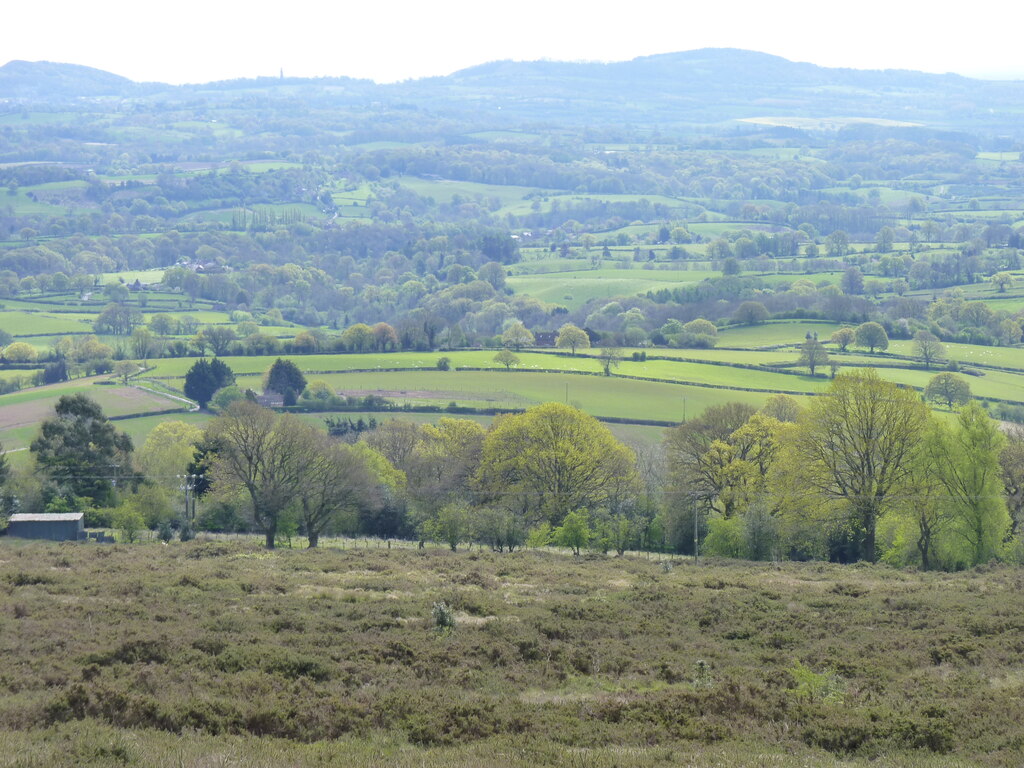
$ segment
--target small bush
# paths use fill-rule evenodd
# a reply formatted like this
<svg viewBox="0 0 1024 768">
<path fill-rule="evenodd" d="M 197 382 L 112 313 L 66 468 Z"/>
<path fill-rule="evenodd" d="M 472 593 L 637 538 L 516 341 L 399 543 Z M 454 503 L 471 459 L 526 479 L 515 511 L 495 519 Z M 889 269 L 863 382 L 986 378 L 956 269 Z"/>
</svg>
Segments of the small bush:
<svg viewBox="0 0 1024 768">
<path fill-rule="evenodd" d="M 435 628 L 438 632 L 445 633 L 453 631 L 455 627 L 455 619 L 454 610 L 442 601 L 433 604 L 431 613 Z"/>
</svg>

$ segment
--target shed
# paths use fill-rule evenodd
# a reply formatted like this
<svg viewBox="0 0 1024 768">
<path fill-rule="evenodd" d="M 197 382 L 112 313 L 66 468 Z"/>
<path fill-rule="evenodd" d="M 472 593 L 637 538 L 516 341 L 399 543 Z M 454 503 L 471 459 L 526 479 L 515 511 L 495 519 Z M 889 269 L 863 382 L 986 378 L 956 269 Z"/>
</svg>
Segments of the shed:
<svg viewBox="0 0 1024 768">
<path fill-rule="evenodd" d="M 84 513 L 60 513 L 44 514 L 14 514 L 9 519 L 8 536 L 30 539 L 41 539 L 59 541 L 73 541 L 85 538 Z"/>
<path fill-rule="evenodd" d="M 282 394 L 272 391 L 268 391 L 267 393 L 255 396 L 257 404 L 267 408 L 279 408 L 284 406 L 284 398 Z"/>
</svg>

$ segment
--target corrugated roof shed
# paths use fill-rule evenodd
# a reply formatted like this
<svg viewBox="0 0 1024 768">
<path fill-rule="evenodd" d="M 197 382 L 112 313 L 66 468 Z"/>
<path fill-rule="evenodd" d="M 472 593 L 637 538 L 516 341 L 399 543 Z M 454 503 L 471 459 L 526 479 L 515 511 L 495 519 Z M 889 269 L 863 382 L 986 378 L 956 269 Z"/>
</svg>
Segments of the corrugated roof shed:
<svg viewBox="0 0 1024 768">
<path fill-rule="evenodd" d="M 45 513 L 33 514 L 18 513 L 10 516 L 9 522 L 39 522 L 62 521 L 71 521 L 84 520 L 84 513 L 55 513 L 49 514 Z"/>
<path fill-rule="evenodd" d="M 15 514 L 9 519 L 7 531 L 8 536 L 20 538 L 60 541 L 76 540 L 85 538 L 84 513 L 57 513 L 53 514 Z"/>
</svg>

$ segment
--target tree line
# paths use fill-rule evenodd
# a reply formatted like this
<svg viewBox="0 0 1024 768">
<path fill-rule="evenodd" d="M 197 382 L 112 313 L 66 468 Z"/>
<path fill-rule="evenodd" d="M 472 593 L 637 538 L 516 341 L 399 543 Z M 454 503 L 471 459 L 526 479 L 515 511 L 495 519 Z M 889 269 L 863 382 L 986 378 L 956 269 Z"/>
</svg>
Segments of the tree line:
<svg viewBox="0 0 1024 768">
<path fill-rule="evenodd" d="M 661 450 L 621 444 L 596 418 L 555 402 L 496 418 L 489 428 L 467 419 L 448 418 L 422 425 L 397 419 L 329 433 L 294 415 L 274 412 L 244 397 L 233 401 L 204 429 L 172 420 L 159 425 L 138 452 L 85 395 L 63 396 L 30 447 L 32 471 L 9 471 L 3 498 L 8 510 L 86 511 L 88 521 L 134 531 L 147 527 L 188 537 L 196 530 L 259 531 L 270 548 L 301 533 L 312 547 L 329 535 L 359 535 L 441 542 L 453 548 L 472 542 L 501 551 L 545 545 L 619 553 L 635 549 L 758 559 L 864 560 L 956 570 L 995 560 L 1024 559 L 1020 524 L 1024 517 L 1024 429 L 1000 430 L 977 403 L 967 403 L 949 420 L 932 414 L 917 394 L 866 372 L 838 374 L 827 391 L 804 406 L 786 395 L 773 396 L 761 410 L 736 402 L 710 407 L 700 416 L 668 430 Z"/>
</svg>

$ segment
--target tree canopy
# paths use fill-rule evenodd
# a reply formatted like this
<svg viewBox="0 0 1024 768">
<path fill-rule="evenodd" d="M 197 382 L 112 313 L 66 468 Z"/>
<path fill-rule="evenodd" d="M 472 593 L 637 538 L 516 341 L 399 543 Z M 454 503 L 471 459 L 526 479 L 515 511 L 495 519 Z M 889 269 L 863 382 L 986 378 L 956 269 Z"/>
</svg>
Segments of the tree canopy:
<svg viewBox="0 0 1024 768">
<path fill-rule="evenodd" d="M 570 348 L 573 355 L 575 355 L 577 349 L 588 349 L 591 345 L 589 336 L 585 331 L 570 323 L 566 323 L 560 329 L 556 341 L 556 346 L 560 348 Z"/>
<path fill-rule="evenodd" d="M 934 402 L 945 403 L 947 407 L 951 409 L 957 405 L 964 405 L 970 400 L 971 396 L 970 386 L 966 380 L 952 373 L 944 372 L 935 375 L 929 381 L 924 391 L 925 398 Z"/>
<path fill-rule="evenodd" d="M 519 414 L 501 417 L 485 438 L 478 482 L 484 499 L 524 514 L 532 523 L 545 519 L 556 525 L 570 512 L 578 509 L 629 504 L 636 491 L 637 481 L 634 453 L 617 441 L 607 428 L 591 416 L 575 408 L 557 403 L 546 403 Z"/>
<path fill-rule="evenodd" d="M 855 334 L 855 342 L 857 346 L 870 348 L 869 349 L 873 354 L 876 349 L 883 350 L 887 349 L 889 344 L 888 336 L 883 326 L 876 322 L 871 321 L 864 323 L 857 327 Z"/>
</svg>

